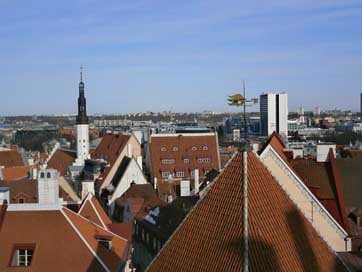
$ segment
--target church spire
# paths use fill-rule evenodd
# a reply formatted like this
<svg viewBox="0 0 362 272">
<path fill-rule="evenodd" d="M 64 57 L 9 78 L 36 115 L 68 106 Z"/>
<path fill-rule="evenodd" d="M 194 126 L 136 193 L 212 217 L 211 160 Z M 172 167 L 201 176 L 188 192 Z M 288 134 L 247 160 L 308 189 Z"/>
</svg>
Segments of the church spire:
<svg viewBox="0 0 362 272">
<path fill-rule="evenodd" d="M 80 69 L 80 75 L 79 92 L 78 105 L 78 109 L 77 124 L 89 124 L 89 122 L 86 111 L 86 100 L 84 92 L 83 73 L 83 66 L 81 66 Z"/>
</svg>

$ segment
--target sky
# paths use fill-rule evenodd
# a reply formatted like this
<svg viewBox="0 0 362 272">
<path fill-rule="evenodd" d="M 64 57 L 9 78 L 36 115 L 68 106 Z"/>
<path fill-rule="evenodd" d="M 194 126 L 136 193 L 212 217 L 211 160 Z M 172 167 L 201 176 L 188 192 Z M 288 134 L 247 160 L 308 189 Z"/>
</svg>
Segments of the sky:
<svg viewBox="0 0 362 272">
<path fill-rule="evenodd" d="M 0 115 L 47 114 L 75 113 L 77 109 L 76 100 L 78 95 L 79 67 L 83 64 L 88 109 L 89 113 L 117 113 L 170 110 L 180 112 L 211 110 L 216 111 L 230 111 L 226 101 L 228 95 L 240 92 L 242 81 L 246 81 L 247 97 L 258 97 L 262 92 L 288 92 L 290 111 L 300 106 L 310 110 L 319 105 L 322 109 L 346 109 L 357 110 L 359 106 L 359 95 L 362 91 L 362 0 L 256 0 L 252 1 L 206 0 L 183 1 L 155 0 L 140 1 L 136 0 L 65 0 L 59 1 L 37 0 L 0 0 Z"/>
</svg>

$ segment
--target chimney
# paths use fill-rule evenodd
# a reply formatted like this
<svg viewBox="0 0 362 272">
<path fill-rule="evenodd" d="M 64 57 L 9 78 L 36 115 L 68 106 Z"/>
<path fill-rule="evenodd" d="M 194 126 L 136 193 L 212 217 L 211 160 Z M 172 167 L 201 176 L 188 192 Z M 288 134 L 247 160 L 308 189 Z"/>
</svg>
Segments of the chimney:
<svg viewBox="0 0 362 272">
<path fill-rule="evenodd" d="M 143 161 L 142 156 L 137 156 L 137 162 L 141 170 L 143 170 Z"/>
<path fill-rule="evenodd" d="M 49 205 L 58 204 L 59 202 L 59 173 L 57 170 L 51 169 L 44 169 L 39 172 L 38 179 L 38 200 L 40 205 Z"/>
<path fill-rule="evenodd" d="M 194 171 L 194 175 L 195 189 L 194 188 L 195 192 L 195 195 L 199 193 L 199 186 L 200 188 L 199 179 L 199 169 L 195 169 Z"/>
<path fill-rule="evenodd" d="M 92 181 L 83 181 L 82 184 L 82 190 L 81 197 L 83 201 L 87 196 L 90 193 L 94 195 L 95 195 L 95 193 L 94 182 Z"/>
<path fill-rule="evenodd" d="M 131 158 L 133 155 L 132 148 L 132 144 L 127 144 L 127 156 Z"/>
<path fill-rule="evenodd" d="M 31 170 L 31 178 L 32 180 L 36 180 L 38 175 L 38 169 L 35 167 L 34 166 Z"/>
<path fill-rule="evenodd" d="M 154 190 L 155 190 L 159 189 L 157 187 L 157 179 L 155 176 L 154 181 Z"/>
<path fill-rule="evenodd" d="M 180 195 L 181 197 L 190 196 L 190 180 L 181 180 L 180 189 Z"/>
<path fill-rule="evenodd" d="M 10 191 L 9 187 L 0 187 L 0 205 L 4 205 L 6 203 L 10 203 Z"/>
</svg>

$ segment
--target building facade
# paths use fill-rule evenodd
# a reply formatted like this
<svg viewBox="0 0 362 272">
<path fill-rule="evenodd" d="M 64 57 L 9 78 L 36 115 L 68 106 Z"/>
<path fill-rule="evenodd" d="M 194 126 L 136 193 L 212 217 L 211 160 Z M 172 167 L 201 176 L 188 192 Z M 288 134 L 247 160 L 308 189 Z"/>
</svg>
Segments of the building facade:
<svg viewBox="0 0 362 272">
<path fill-rule="evenodd" d="M 277 94 L 271 93 L 266 94 L 262 94 L 260 97 L 260 103 L 261 125 L 261 136 L 267 136 L 271 135 L 274 131 L 277 132 L 284 137 L 288 137 L 288 97 L 286 93 L 281 93 Z"/>
</svg>

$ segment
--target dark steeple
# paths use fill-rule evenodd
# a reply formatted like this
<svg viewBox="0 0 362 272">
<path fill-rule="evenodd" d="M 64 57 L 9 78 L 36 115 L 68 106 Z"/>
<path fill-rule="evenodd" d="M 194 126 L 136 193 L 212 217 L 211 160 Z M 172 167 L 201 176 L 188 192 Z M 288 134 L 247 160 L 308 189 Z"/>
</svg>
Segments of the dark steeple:
<svg viewBox="0 0 362 272">
<path fill-rule="evenodd" d="M 86 100 L 84 92 L 83 73 L 83 67 L 81 66 L 79 89 L 78 108 L 77 124 L 89 124 L 89 120 L 87 116 L 86 109 Z"/>
</svg>

